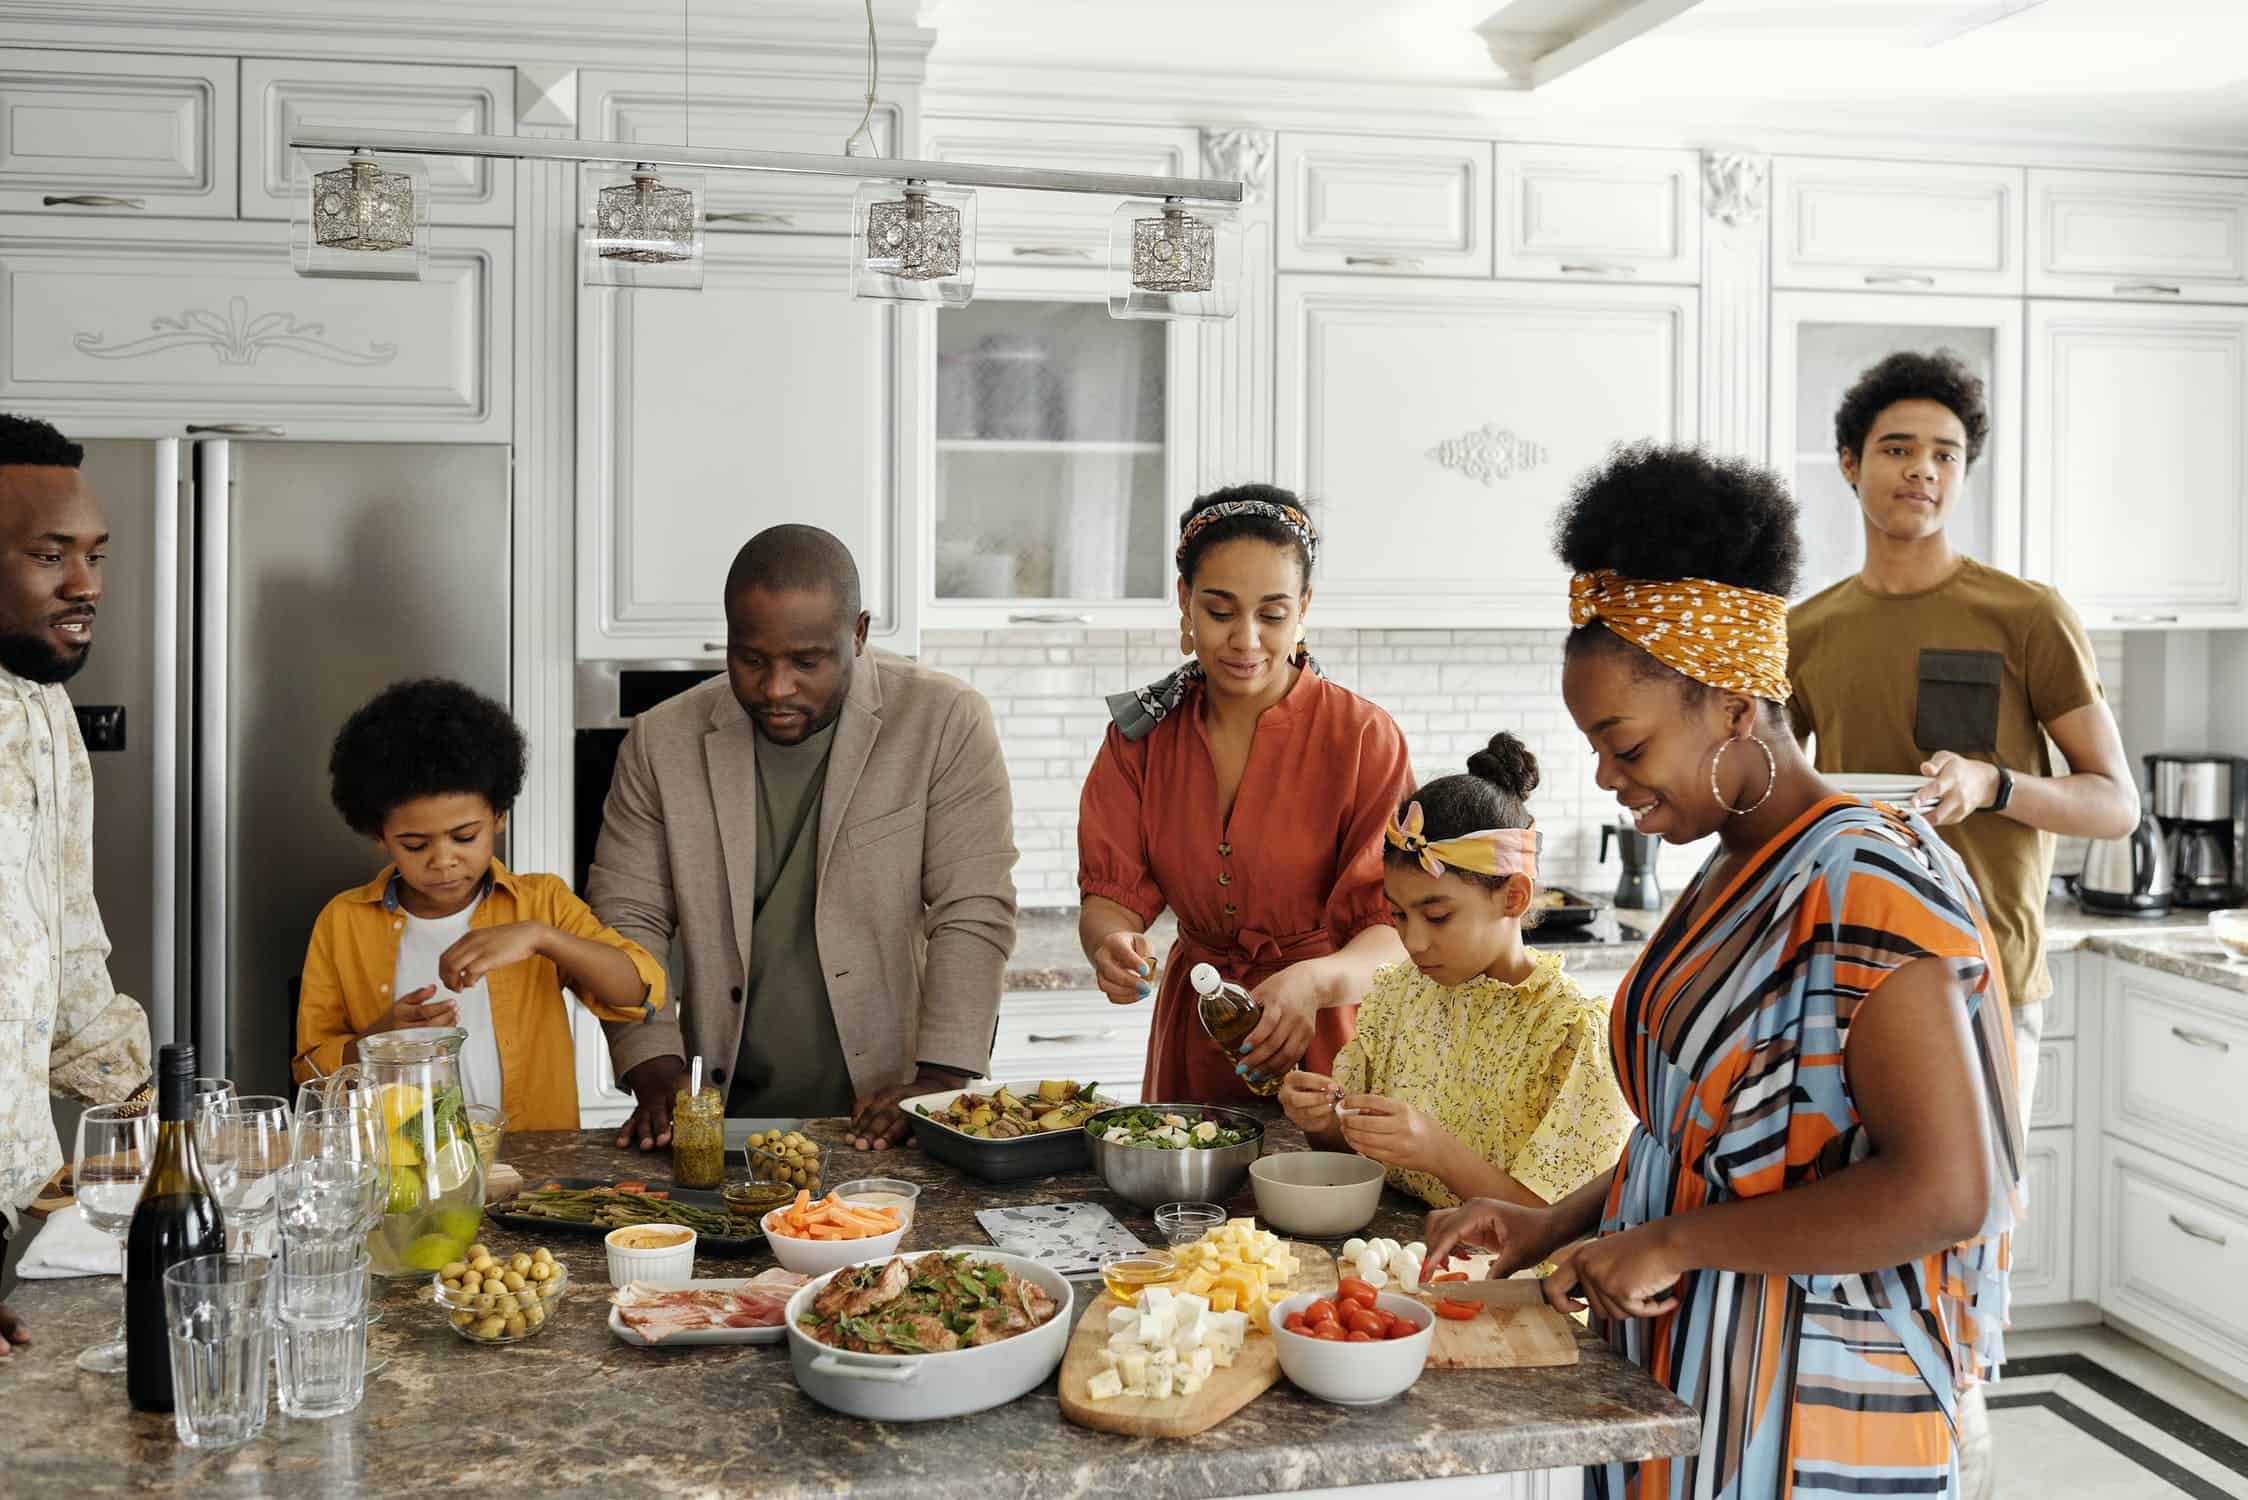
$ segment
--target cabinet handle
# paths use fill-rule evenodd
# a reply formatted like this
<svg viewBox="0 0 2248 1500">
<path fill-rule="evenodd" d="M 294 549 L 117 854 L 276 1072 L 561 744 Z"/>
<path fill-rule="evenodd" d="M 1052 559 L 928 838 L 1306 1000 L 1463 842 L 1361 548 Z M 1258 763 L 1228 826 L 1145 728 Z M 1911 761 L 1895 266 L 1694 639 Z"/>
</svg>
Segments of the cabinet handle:
<svg viewBox="0 0 2248 1500">
<path fill-rule="evenodd" d="M 1345 255 L 1344 260 L 1345 266 L 1366 266 L 1405 269 L 1419 269 L 1422 265 L 1421 258 L 1383 255 Z"/>
<path fill-rule="evenodd" d="M 1634 275 L 1638 272 L 1636 267 L 1625 265 L 1589 264 L 1563 264 L 1558 268 L 1565 274 L 1606 275 L 1627 276 Z"/>
<path fill-rule="evenodd" d="M 2173 1025 L 2170 1029 L 2172 1035 L 2182 1041 L 2196 1047 L 2216 1050 L 2222 1053 L 2230 1053 L 2230 1044 L 2222 1039 Z"/>
<path fill-rule="evenodd" d="M 2178 285 L 2145 282 L 2116 284 L 2113 291 L 2120 295 L 2145 294 L 2169 296 L 2182 296 L 2182 287 Z"/>
<path fill-rule="evenodd" d="M 1080 1043 L 1103 1042 L 1115 1039 L 1120 1034 L 1112 1029 L 1088 1033 L 1046 1034 L 1030 1033 L 1025 1040 L 1032 1043 Z"/>
<path fill-rule="evenodd" d="M 1012 613 L 1008 617 L 1010 623 L 1063 625 L 1092 625 L 1092 620 L 1089 615 L 1065 613 Z"/>
<path fill-rule="evenodd" d="M 1869 273 L 1864 276 L 1864 283 L 1870 286 L 1902 286 L 1931 287 L 1935 285 L 1935 280 L 1932 276 L 1910 273 Z"/>
<path fill-rule="evenodd" d="M 2222 1247 L 2229 1243 L 2226 1236 L 2199 1228 L 2184 1221 L 2172 1213 L 2168 1217 L 2170 1225 L 2190 1236 Z"/>
<path fill-rule="evenodd" d="M 142 210 L 146 208 L 144 199 L 93 193 L 77 194 L 52 194 L 42 197 L 43 206 L 77 206 Z"/>
<path fill-rule="evenodd" d="M 237 422 L 221 422 L 206 424 L 189 424 L 183 429 L 189 435 L 208 434 L 234 436 L 285 437 L 285 430 L 278 426 L 262 424 Z"/>
<path fill-rule="evenodd" d="M 1053 245 L 1018 245 L 1010 247 L 1011 254 L 1019 258 L 1058 258 L 1091 259 L 1091 252 L 1081 247 Z"/>
<path fill-rule="evenodd" d="M 728 648 L 726 642 L 721 641 L 715 642 L 707 641 L 702 643 L 704 651 L 711 652 L 724 653 Z"/>
<path fill-rule="evenodd" d="M 2181 617 L 2174 613 L 2143 613 L 2118 613 L 2112 617 L 2117 623 L 2136 624 L 2150 624 L 2177 623 Z"/>
<path fill-rule="evenodd" d="M 742 210 L 738 211 L 713 211 L 704 213 L 704 221 L 711 224 L 724 223 L 793 225 L 795 217 L 791 214 L 765 211 Z"/>
</svg>

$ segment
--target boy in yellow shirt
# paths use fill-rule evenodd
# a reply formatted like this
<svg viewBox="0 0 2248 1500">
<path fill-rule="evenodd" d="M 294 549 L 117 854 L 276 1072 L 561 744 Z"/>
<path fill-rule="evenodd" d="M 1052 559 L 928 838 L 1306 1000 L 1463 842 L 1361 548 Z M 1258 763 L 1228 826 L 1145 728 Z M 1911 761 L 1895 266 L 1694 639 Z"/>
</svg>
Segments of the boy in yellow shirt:
<svg viewBox="0 0 2248 1500">
<path fill-rule="evenodd" d="M 1615 1163 L 1632 1123 L 1612 1066 L 1607 1001 L 1583 992 L 1562 973 L 1558 956 L 1528 948 L 1521 933 L 1532 900 L 1537 836 L 1524 802 L 1539 780 L 1536 760 L 1518 738 L 1502 732 L 1468 762 L 1467 774 L 1441 778 L 1417 790 L 1389 825 L 1384 888 L 1411 961 L 1379 969 L 1358 1013 L 1356 1034 L 1337 1056 L 1333 1078 L 1296 1070 L 1284 1079 L 1279 1101 L 1316 1149 L 1349 1149 L 1386 1165 L 1391 1183 L 1441 1209 L 1474 1197 L 1494 1197 L 1533 1207 L 1560 1200 Z"/>
<path fill-rule="evenodd" d="M 332 800 L 349 826 L 371 839 L 391 862 L 373 881 L 332 898 L 314 925 L 302 976 L 294 1069 L 300 1082 L 356 1060 L 359 1039 L 378 1032 L 417 1026 L 459 1026 L 469 1033 L 460 1058 L 468 1101 L 500 1104 L 513 1130 L 578 1129 L 579 1118 L 565 986 L 602 1021 L 643 1021 L 666 1003 L 666 972 L 644 948 L 606 927 L 558 876 L 513 873 L 494 858 L 494 846 L 524 779 L 526 748 L 520 731 L 504 707 L 456 681 L 426 679 L 395 683 L 352 715 L 336 738 L 330 760 Z"/>
</svg>

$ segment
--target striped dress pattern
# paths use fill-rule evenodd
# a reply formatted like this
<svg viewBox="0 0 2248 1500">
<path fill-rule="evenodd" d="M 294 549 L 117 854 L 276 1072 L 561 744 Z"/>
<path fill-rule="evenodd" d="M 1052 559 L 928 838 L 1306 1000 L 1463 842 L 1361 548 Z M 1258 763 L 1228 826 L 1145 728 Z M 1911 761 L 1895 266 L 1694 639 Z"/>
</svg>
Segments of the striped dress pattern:
<svg viewBox="0 0 2248 1500">
<path fill-rule="evenodd" d="M 1589 1469 L 1589 1494 L 1640 1500 L 1832 1500 L 1952 1494 L 1956 1485 L 1956 1391 L 1995 1372 L 2006 1313 L 2008 1237 L 2022 1210 L 2022 1128 L 2003 987 L 1976 892 L 1957 857 L 1921 818 L 1843 797 L 1807 809 L 1701 910 L 1708 870 L 1698 876 L 1618 990 L 1612 1012 L 1613 1050 L 1624 1095 L 1639 1118 L 1613 1180 L 1600 1231 L 1612 1233 L 1709 1203 L 1782 1191 L 1841 1170 L 1875 1150 L 1852 1103 L 1843 1061 L 1852 1016 L 1902 964 L 1930 956 L 1949 964 L 1966 999 L 1977 1072 L 1992 1130 L 1961 1148 L 1987 1151 L 1994 1196 L 1976 1239 L 1904 1265 L 1844 1275 L 1687 1272 L 1666 1315 L 1594 1325 L 1612 1345 L 1701 1412 L 1702 1440 L 1695 1455 Z"/>
</svg>

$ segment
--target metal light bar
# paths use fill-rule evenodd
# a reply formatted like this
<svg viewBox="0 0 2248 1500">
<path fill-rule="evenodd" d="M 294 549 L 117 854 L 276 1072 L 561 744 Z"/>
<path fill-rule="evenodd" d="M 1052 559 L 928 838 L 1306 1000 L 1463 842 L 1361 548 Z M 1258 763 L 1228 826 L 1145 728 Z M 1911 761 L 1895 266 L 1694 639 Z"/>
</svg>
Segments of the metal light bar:
<svg viewBox="0 0 2248 1500">
<path fill-rule="evenodd" d="M 291 148 L 348 152 L 356 149 L 389 154 L 632 164 L 723 170 L 742 170 L 859 179 L 913 179 L 960 187 L 1017 188 L 1131 197 L 1176 198 L 1233 204 L 1243 201 L 1243 184 L 1236 180 L 1179 178 L 951 162 L 600 141 L 575 141 L 443 132 L 413 132 L 370 127 L 362 130 L 303 127 L 290 134 Z"/>
</svg>

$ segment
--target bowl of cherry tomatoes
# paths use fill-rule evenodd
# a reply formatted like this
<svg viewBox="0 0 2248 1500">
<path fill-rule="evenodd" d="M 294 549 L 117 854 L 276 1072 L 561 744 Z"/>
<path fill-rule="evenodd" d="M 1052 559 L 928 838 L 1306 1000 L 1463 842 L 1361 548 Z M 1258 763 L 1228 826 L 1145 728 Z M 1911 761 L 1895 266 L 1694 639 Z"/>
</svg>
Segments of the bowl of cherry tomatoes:
<svg viewBox="0 0 2248 1500">
<path fill-rule="evenodd" d="M 1435 1312 L 1412 1297 L 1380 1292 L 1363 1280 L 1345 1277 L 1335 1293 L 1300 1293 L 1286 1298 L 1271 1310 L 1268 1323 L 1282 1370 L 1295 1385 L 1318 1398 L 1339 1404 L 1366 1405 L 1391 1400 L 1415 1384 L 1425 1368 L 1433 1337 Z"/>
</svg>

